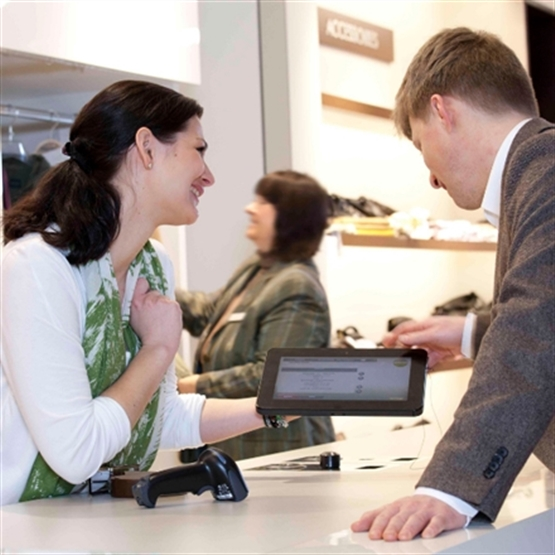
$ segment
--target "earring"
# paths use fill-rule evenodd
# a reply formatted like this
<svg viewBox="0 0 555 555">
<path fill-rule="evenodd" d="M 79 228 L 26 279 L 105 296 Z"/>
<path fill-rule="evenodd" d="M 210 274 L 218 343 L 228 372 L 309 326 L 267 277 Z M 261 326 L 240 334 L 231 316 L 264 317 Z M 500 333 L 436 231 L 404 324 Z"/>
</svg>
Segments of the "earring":
<svg viewBox="0 0 555 555">
<path fill-rule="evenodd" d="M 152 169 L 153 165 L 152 162 L 150 162 L 147 167 L 148 169 Z"/>
</svg>

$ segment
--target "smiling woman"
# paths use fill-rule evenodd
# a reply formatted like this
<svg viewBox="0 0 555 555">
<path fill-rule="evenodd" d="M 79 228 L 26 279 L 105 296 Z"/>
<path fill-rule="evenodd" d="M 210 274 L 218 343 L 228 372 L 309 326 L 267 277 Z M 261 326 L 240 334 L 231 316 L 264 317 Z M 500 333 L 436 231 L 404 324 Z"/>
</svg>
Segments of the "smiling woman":
<svg viewBox="0 0 555 555">
<path fill-rule="evenodd" d="M 50 169 L 33 190 L 5 213 L 3 222 L 6 245 L 2 252 L 1 318 L 10 325 L 2 327 L 0 449 L 1 472 L 0 499 L 2 504 L 76 492 L 103 466 L 133 465 L 148 470 L 159 448 L 193 447 L 262 427 L 265 423 L 255 410 L 255 399 L 207 401 L 203 395 L 178 395 L 173 361 L 181 338 L 181 312 L 174 298 L 173 270 L 169 257 L 158 242 L 149 240 L 157 226 L 190 224 L 197 220 L 199 197 L 215 181 L 203 158 L 207 147 L 200 122 L 203 110 L 196 101 L 167 88 L 143 81 L 120 81 L 99 92 L 77 115 L 64 150 L 69 159 Z"/>
<path fill-rule="evenodd" d="M 203 137 L 201 122 L 197 115 L 189 120 L 186 130 L 176 134 L 175 139 L 168 143 L 160 142 L 148 128 L 140 129 L 136 146 L 140 160 L 144 160 L 149 171 L 144 176 L 144 187 L 140 189 L 146 195 L 141 219 L 150 214 L 155 227 L 159 225 L 188 225 L 197 221 L 199 198 L 204 192 L 205 187 L 211 186 L 214 182 L 213 175 L 203 159 L 208 146 Z"/>
</svg>

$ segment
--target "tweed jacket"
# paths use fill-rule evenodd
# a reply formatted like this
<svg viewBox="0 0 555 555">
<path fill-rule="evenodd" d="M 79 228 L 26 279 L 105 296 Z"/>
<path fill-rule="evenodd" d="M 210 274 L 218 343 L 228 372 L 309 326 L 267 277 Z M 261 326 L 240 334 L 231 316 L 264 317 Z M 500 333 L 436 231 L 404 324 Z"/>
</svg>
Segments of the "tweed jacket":
<svg viewBox="0 0 555 555">
<path fill-rule="evenodd" d="M 464 499 L 490 520 L 494 520 L 517 475 L 533 451 L 553 471 L 555 467 L 555 223 L 555 125 L 537 117 L 524 125 L 513 141 L 503 173 L 499 233 L 496 262 L 494 296 L 489 326 L 486 317 L 479 318 L 478 333 L 475 344 L 478 348 L 469 387 L 456 412 L 454 422 L 438 445 L 432 459 L 418 485 L 435 488 Z"/>
<path fill-rule="evenodd" d="M 184 327 L 194 336 L 200 336 L 195 359 L 195 371 L 201 374 L 197 383 L 197 392 L 209 397 L 234 398 L 256 396 L 268 349 L 275 347 L 328 347 L 331 331 L 329 309 L 325 292 L 319 280 L 317 269 L 311 260 L 290 263 L 276 262 L 267 270 L 262 279 L 246 289 L 245 294 L 226 324 L 217 331 L 210 340 L 206 357 L 201 361 L 202 344 L 231 302 L 260 268 L 260 258 L 256 255 L 250 258 L 237 269 L 224 288 L 211 294 L 197 292 L 177 291 L 176 297 L 182 309 Z M 288 429 L 261 429 L 214 445 L 236 459 L 240 459 L 334 441 L 335 436 L 330 417 L 305 417 L 290 423 Z"/>
</svg>

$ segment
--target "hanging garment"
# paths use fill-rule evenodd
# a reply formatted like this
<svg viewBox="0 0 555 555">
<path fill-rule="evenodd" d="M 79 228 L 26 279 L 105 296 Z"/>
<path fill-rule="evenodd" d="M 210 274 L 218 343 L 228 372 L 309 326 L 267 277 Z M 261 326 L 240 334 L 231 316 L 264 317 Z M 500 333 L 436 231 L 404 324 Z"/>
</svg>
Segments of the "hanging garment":
<svg viewBox="0 0 555 555">
<path fill-rule="evenodd" d="M 49 138 L 40 142 L 37 146 L 34 153 L 38 155 L 42 155 L 51 166 L 57 165 L 57 164 L 67 160 L 68 159 L 67 155 L 63 154 L 62 149 L 63 146 L 61 142 L 53 138 Z"/>
<path fill-rule="evenodd" d="M 25 160 L 9 155 L 3 156 L 2 164 L 7 174 L 7 180 L 11 204 L 12 205 L 34 188 L 39 179 L 51 166 L 41 154 L 30 154 Z"/>
<path fill-rule="evenodd" d="M 9 187 L 9 180 L 7 172 L 4 166 L 2 172 L 2 185 L 3 203 L 3 207 L 5 211 L 11 207 L 11 199 Z"/>
</svg>

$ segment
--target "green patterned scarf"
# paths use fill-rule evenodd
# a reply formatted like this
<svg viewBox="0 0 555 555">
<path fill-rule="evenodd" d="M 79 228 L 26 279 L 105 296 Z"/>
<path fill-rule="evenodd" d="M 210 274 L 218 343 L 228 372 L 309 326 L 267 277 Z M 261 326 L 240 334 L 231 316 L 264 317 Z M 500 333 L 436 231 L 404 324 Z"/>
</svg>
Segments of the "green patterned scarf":
<svg viewBox="0 0 555 555">
<path fill-rule="evenodd" d="M 98 396 L 115 382 L 123 373 L 140 348 L 140 341 L 130 326 L 129 319 L 130 303 L 121 312 L 119 292 L 110 256 L 108 252 L 99 260 L 80 267 L 87 293 L 85 329 L 82 343 L 85 355 L 85 363 L 93 398 Z M 107 463 L 112 466 L 121 465 L 138 465 L 142 471 L 151 467 L 157 452 L 161 433 L 161 420 L 158 416 L 160 389 L 158 389 L 132 431 L 131 438 L 126 447 Z M 59 477 L 47 464 L 39 452 L 32 468 L 20 501 L 64 495 L 68 494 L 76 487 Z M 131 294 L 139 277 L 147 278 L 150 288 L 168 294 L 168 286 L 161 263 L 149 241 L 132 263 L 128 271 L 126 288 Z"/>
</svg>

